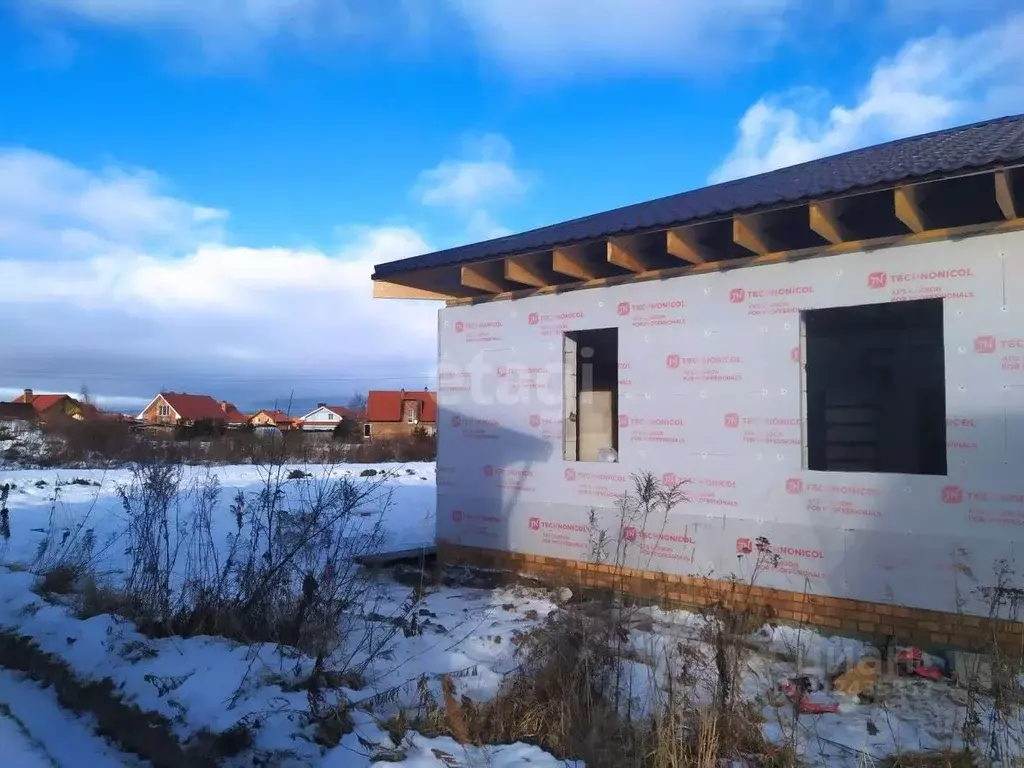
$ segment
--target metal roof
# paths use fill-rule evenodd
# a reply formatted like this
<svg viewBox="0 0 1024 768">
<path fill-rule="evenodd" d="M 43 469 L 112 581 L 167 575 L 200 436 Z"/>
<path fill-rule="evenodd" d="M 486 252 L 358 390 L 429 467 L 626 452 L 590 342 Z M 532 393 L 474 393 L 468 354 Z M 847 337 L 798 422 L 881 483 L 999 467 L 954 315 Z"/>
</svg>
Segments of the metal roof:
<svg viewBox="0 0 1024 768">
<path fill-rule="evenodd" d="M 475 263 L 517 254 L 548 250 L 584 241 L 685 225 L 750 211 L 844 195 L 858 191 L 1024 162 L 1024 115 L 1005 117 L 885 143 L 745 178 L 682 193 L 512 235 L 377 265 L 373 276 L 382 278 L 430 268 Z"/>
</svg>

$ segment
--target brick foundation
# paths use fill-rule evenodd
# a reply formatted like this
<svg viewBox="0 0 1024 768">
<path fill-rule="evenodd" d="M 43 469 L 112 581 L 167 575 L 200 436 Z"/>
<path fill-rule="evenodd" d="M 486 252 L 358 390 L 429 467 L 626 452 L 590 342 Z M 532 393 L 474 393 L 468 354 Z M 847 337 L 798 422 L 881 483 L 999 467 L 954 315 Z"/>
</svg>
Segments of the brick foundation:
<svg viewBox="0 0 1024 768">
<path fill-rule="evenodd" d="M 1024 656 L 1024 623 L 989 619 L 839 598 L 824 597 L 705 579 L 609 566 L 570 560 L 457 545 L 441 541 L 437 546 L 439 564 L 462 565 L 508 571 L 538 579 L 547 584 L 582 589 L 614 589 L 667 608 L 699 608 L 720 602 L 737 609 L 747 606 L 768 606 L 773 616 L 781 622 L 806 624 L 828 632 L 860 636 L 880 644 L 891 634 L 898 644 L 912 644 L 934 649 L 948 647 L 978 650 L 990 649 L 994 640 L 1008 653 Z"/>
</svg>

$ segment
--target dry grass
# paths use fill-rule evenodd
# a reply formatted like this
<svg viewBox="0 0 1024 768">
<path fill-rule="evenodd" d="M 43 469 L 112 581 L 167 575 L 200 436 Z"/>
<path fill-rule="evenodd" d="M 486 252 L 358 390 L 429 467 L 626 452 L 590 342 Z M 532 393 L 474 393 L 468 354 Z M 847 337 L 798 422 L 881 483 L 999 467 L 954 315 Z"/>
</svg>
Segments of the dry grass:
<svg viewBox="0 0 1024 768">
<path fill-rule="evenodd" d="M 40 595 L 68 595 L 74 593 L 84 575 L 84 569 L 75 563 L 59 563 L 38 574 L 36 590 Z"/>
<path fill-rule="evenodd" d="M 631 713 L 622 696 L 623 662 L 631 660 L 624 643 L 626 629 L 617 609 L 593 604 L 566 607 L 553 614 L 543 626 L 522 638 L 519 648 L 522 664 L 508 677 L 493 700 L 481 704 L 457 696 L 454 681 L 447 677 L 442 683 L 442 701 L 423 710 L 410 727 L 428 735 L 449 735 L 462 744 L 483 745 L 521 742 L 535 744 L 559 758 L 582 760 L 590 768 L 680 768 L 684 766 L 714 767 L 723 759 L 744 759 L 748 765 L 789 766 L 796 762 L 789 751 L 769 745 L 762 736 L 759 719 L 748 707 L 736 705 L 729 711 L 691 706 L 683 689 L 659 694 L 651 715 Z M 396 730 L 402 734 L 407 726 L 403 721 Z"/>
<path fill-rule="evenodd" d="M 738 693 L 750 649 L 740 641 L 764 623 L 764 611 L 756 605 L 748 611 L 728 609 L 726 599 L 708 609 L 702 635 L 688 647 L 664 651 L 665 659 L 643 659 L 630 641 L 630 630 L 637 609 L 631 607 L 624 587 L 600 600 L 566 605 L 551 614 L 542 626 L 517 638 L 518 667 L 507 676 L 494 699 L 481 704 L 457 695 L 454 680 L 444 679 L 440 701 L 426 700 L 413 722 L 399 721 L 390 724 L 398 736 L 409 726 L 425 734 L 446 734 L 465 745 L 532 743 L 561 759 L 582 761 L 590 768 L 711 768 L 734 760 L 746 766 L 791 766 L 797 763 L 793 749 L 768 744 L 763 734 L 761 717 Z M 665 486 L 648 472 L 635 477 L 635 492 L 621 500 L 619 529 L 658 530 L 676 504 L 687 501 L 678 485 Z M 630 545 L 618 532 L 600 529 L 591 514 L 591 560 L 621 569 L 631 556 Z M 732 585 L 735 592 L 746 591 L 757 577 L 757 569 L 771 562 L 770 544 L 759 541 L 757 567 L 749 582 Z M 652 679 L 640 691 L 632 690 L 638 665 L 647 665 Z M 699 705 L 699 691 L 713 692 L 711 705 Z"/>
<path fill-rule="evenodd" d="M 185 473 L 177 462 L 152 461 L 133 465 L 130 480 L 118 487 L 125 526 L 99 542 L 87 515 L 65 526 L 59 488 L 55 488 L 49 525 L 32 564 L 38 593 L 57 596 L 83 619 L 106 614 L 130 620 L 137 631 L 150 638 L 208 635 L 225 637 L 243 644 L 274 644 L 283 660 L 295 660 L 297 651 L 314 661 L 313 673 L 300 682 L 311 704 L 305 719 L 318 741 L 333 746 L 352 727 L 342 689 L 359 681 L 371 660 L 385 653 L 414 612 L 422 592 L 414 588 L 388 622 L 366 620 L 382 611 L 381 602 L 394 596 L 357 564 L 360 557 L 379 550 L 385 534 L 382 521 L 390 503 L 387 474 L 367 479 L 334 478 L 328 468 L 321 477 L 280 464 L 260 467 L 264 482 L 254 492 L 223 496 L 215 473 Z M 243 730 L 216 736 L 243 751 L 250 748 L 261 721 L 258 717 Z M 101 565 L 112 548 L 125 553 L 124 570 L 105 572 Z M 233 529 L 228 536 L 217 532 L 216 520 L 232 520 Z M 243 677 L 234 696 L 243 696 L 250 683 Z"/>
</svg>

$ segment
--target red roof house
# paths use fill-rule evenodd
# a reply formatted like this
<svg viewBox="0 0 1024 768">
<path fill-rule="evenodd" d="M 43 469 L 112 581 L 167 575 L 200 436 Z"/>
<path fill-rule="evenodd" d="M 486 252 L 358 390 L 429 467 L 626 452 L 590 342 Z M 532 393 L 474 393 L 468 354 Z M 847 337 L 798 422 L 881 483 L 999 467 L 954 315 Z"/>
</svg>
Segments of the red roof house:
<svg viewBox="0 0 1024 768">
<path fill-rule="evenodd" d="M 364 438 L 383 437 L 395 437 L 411 435 L 418 426 L 432 433 L 435 429 L 437 417 L 437 401 L 435 392 L 427 390 L 420 391 L 410 390 L 372 390 L 368 393 L 364 429 Z"/>
<path fill-rule="evenodd" d="M 67 394 L 35 394 L 32 389 L 25 389 L 22 395 L 15 398 L 14 403 L 27 404 L 31 405 L 36 414 L 43 420 L 50 418 L 69 418 L 80 420 L 84 418 L 83 406 L 79 401 Z"/>
<path fill-rule="evenodd" d="M 145 423 L 152 425 L 166 425 L 189 424 L 201 421 L 219 422 L 231 426 L 244 425 L 249 420 L 234 405 L 225 401 L 218 401 L 207 395 L 171 392 L 162 392 L 154 398 L 137 418 Z"/>
<path fill-rule="evenodd" d="M 298 419 L 283 411 L 272 409 L 261 409 L 250 418 L 249 423 L 254 427 L 276 427 L 283 431 L 293 428 Z"/>
</svg>

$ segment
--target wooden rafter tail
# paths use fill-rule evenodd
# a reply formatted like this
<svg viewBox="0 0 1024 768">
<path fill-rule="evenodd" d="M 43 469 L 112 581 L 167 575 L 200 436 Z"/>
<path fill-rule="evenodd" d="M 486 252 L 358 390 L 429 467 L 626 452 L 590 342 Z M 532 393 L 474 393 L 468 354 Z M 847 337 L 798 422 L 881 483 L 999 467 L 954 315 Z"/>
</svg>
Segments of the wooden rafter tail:
<svg viewBox="0 0 1024 768">
<path fill-rule="evenodd" d="M 650 267 L 641 254 L 638 239 L 630 237 L 608 239 L 606 246 L 606 258 L 609 263 L 636 273 L 650 272 Z"/>
<path fill-rule="evenodd" d="M 570 247 L 555 249 L 552 255 L 552 268 L 554 272 L 582 281 L 594 280 L 599 276 L 593 264 L 588 261 L 582 246 L 570 246 Z"/>
<path fill-rule="evenodd" d="M 770 249 L 764 233 L 764 216 L 733 216 L 733 239 L 735 243 L 758 256 L 764 256 L 770 253 Z"/>
<path fill-rule="evenodd" d="M 1021 213 L 1021 208 L 1015 198 L 1014 192 L 1009 171 L 1001 170 L 994 173 L 994 179 L 996 199 L 1000 209 L 1005 219 L 1010 220 L 1018 218 Z"/>
<path fill-rule="evenodd" d="M 373 280 L 373 298 L 386 299 L 446 300 L 456 299 L 453 295 L 381 280 Z"/>
<path fill-rule="evenodd" d="M 826 241 L 834 245 L 837 245 L 852 239 L 841 219 L 843 202 L 838 200 L 813 203 L 809 206 L 809 225 L 812 230 Z"/>
<path fill-rule="evenodd" d="M 675 228 L 666 232 L 666 242 L 665 249 L 667 253 L 676 258 L 694 265 L 706 264 L 715 260 L 696 235 L 696 227 Z"/>
<path fill-rule="evenodd" d="M 667 278 L 722 268 L 724 264 L 737 268 L 777 262 L 795 258 L 816 257 L 858 252 L 871 248 L 891 247 L 920 244 L 987 234 L 1024 231 L 1024 217 L 1018 217 L 1012 220 L 1003 220 L 937 229 L 928 229 L 921 233 L 910 233 L 848 241 L 838 244 L 821 245 L 790 251 L 777 251 L 724 262 L 715 261 L 695 267 L 684 266 L 650 271 L 625 278 L 625 282 L 637 282 Z M 573 289 L 593 287 L 607 283 L 592 272 L 585 275 L 574 274 L 562 270 L 571 268 L 564 254 L 556 272 L 573 277 L 579 282 L 572 284 L 566 284 L 564 289 Z M 498 299 L 534 295 L 538 289 L 543 292 L 554 290 L 553 288 L 532 289 L 502 294 Z M 481 298 L 463 298 L 449 299 L 449 305 L 460 305 L 474 303 Z M 622 282 L 624 278 L 618 278 L 615 282 Z"/>
<path fill-rule="evenodd" d="M 487 262 L 475 265 L 466 265 L 461 267 L 461 283 L 464 287 L 490 294 L 498 294 L 504 292 L 506 288 L 503 282 L 503 262 Z"/>
<path fill-rule="evenodd" d="M 542 262 L 544 254 L 530 254 L 522 256 L 507 258 L 504 263 L 504 278 L 508 281 L 536 288 L 543 288 L 554 284 L 552 277 L 544 268 Z"/>
<path fill-rule="evenodd" d="M 927 228 L 921 205 L 921 191 L 919 186 L 897 187 L 894 191 L 894 209 L 896 217 L 912 232 L 916 234 L 923 233 Z"/>
</svg>

